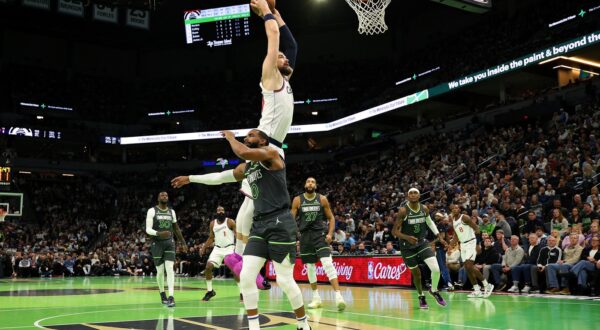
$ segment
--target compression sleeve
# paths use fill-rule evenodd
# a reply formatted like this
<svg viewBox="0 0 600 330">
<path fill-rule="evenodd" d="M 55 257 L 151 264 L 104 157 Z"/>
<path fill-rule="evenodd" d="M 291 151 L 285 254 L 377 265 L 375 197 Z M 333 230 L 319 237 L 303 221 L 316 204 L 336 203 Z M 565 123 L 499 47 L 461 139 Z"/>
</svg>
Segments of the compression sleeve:
<svg viewBox="0 0 600 330">
<path fill-rule="evenodd" d="M 294 70 L 297 56 L 298 45 L 289 28 L 287 24 L 280 27 L 280 47 L 282 52 L 284 53 L 288 60 L 291 68 Z"/>
<path fill-rule="evenodd" d="M 153 236 L 157 236 L 157 231 L 153 229 L 152 230 L 153 224 L 153 219 L 155 215 L 155 211 L 154 208 L 150 208 L 147 213 L 146 220 L 146 233 L 149 235 Z"/>
<path fill-rule="evenodd" d="M 439 233 L 437 227 L 431 218 L 429 214 L 426 219 L 426 223 L 429 228 L 432 232 L 433 234 L 437 236 Z"/>
<path fill-rule="evenodd" d="M 234 177 L 233 170 L 228 170 L 222 172 L 205 174 L 203 175 L 190 175 L 189 178 L 190 182 L 203 184 L 208 185 L 219 185 L 225 183 L 230 183 L 237 182 L 236 178 Z"/>
</svg>

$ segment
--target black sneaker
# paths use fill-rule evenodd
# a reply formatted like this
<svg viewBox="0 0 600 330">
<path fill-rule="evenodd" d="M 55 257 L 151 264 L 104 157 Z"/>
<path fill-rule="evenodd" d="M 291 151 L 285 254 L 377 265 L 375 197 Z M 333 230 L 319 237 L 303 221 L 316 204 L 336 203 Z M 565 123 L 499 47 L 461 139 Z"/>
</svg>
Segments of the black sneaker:
<svg viewBox="0 0 600 330">
<path fill-rule="evenodd" d="M 169 296 L 168 301 L 167 307 L 175 307 L 176 304 L 175 303 L 173 296 Z"/>
<path fill-rule="evenodd" d="M 203 299 L 201 300 L 204 301 L 209 301 L 212 297 L 216 296 L 216 292 L 213 290 L 207 292 L 206 293 Z"/>
<path fill-rule="evenodd" d="M 166 292 L 160 292 L 161 301 L 164 305 L 168 304 L 168 299 L 165 293 Z"/>
<path fill-rule="evenodd" d="M 420 309 L 428 309 L 429 307 L 426 301 L 425 296 L 419 296 L 419 301 Z"/>
<path fill-rule="evenodd" d="M 262 284 L 264 288 L 260 290 L 269 290 L 271 289 L 271 285 L 269 281 L 265 279 Z"/>
</svg>

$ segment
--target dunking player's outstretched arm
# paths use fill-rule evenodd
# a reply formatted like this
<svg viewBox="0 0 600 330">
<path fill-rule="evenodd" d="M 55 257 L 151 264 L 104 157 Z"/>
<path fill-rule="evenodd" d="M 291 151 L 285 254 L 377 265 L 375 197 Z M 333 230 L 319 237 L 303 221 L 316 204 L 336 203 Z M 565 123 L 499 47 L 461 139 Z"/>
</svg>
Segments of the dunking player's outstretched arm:
<svg viewBox="0 0 600 330">
<path fill-rule="evenodd" d="M 298 48 L 297 42 L 293 36 L 291 31 L 288 26 L 283 19 L 279 11 L 276 8 L 273 13 L 275 17 L 279 27 L 280 35 L 280 49 L 288 60 L 290 68 L 292 69 L 290 73 L 284 76 L 290 81 L 292 75 L 295 68 L 296 61 Z"/>
<path fill-rule="evenodd" d="M 323 206 L 324 213 L 328 221 L 328 232 L 326 236 L 326 242 L 331 244 L 332 240 L 335 227 L 335 218 L 331 210 L 329 202 L 326 196 L 320 195 L 320 201 Z"/>
<path fill-rule="evenodd" d="M 267 54 L 263 62 L 262 71 L 262 76 L 261 80 L 264 87 L 270 90 L 277 90 L 283 85 L 283 77 L 278 68 L 278 60 L 280 55 L 279 51 L 280 35 L 279 27 L 275 17 L 271 11 L 266 0 L 251 0 L 251 6 L 253 11 L 263 18 L 265 22 L 265 28 L 268 41 Z"/>
</svg>

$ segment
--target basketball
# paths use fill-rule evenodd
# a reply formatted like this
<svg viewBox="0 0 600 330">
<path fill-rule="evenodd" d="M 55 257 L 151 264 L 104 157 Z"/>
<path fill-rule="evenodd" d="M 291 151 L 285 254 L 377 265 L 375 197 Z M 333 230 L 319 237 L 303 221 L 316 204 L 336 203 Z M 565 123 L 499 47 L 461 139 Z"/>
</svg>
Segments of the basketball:
<svg viewBox="0 0 600 330">
<path fill-rule="evenodd" d="M 276 0 L 267 0 L 267 2 L 272 13 L 273 12 L 275 11 L 276 4 Z"/>
</svg>

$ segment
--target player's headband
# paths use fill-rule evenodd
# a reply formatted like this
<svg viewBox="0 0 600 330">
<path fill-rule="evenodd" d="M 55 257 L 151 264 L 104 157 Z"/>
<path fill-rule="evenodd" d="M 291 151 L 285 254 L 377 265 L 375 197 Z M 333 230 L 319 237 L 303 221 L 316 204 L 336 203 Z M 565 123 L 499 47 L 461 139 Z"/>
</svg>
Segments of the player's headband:
<svg viewBox="0 0 600 330">
<path fill-rule="evenodd" d="M 416 188 L 410 188 L 408 192 L 409 193 L 413 192 L 413 191 L 419 194 L 420 194 L 420 191 Z"/>
</svg>

